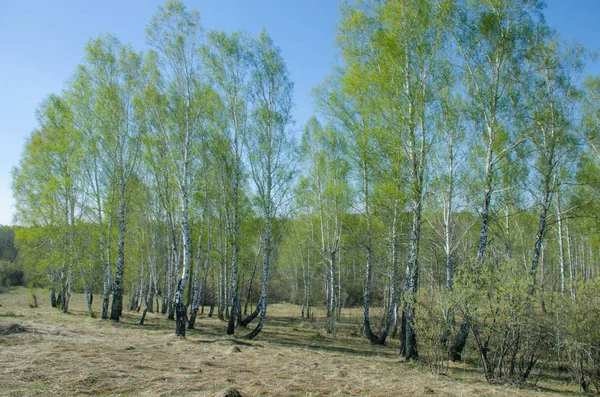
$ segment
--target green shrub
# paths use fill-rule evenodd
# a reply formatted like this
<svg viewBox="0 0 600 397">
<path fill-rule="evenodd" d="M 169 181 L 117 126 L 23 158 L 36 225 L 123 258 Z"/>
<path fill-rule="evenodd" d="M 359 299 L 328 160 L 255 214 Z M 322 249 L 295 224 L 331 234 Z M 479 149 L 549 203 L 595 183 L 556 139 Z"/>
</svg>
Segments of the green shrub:
<svg viewBox="0 0 600 397">
<path fill-rule="evenodd" d="M 540 294 L 531 294 L 529 278 L 522 266 L 512 263 L 497 264 L 485 263 L 476 263 L 463 266 L 457 274 L 454 297 L 457 311 L 468 323 L 479 354 L 482 370 L 487 380 L 500 380 L 520 384 L 525 383 L 540 359 L 547 355 L 553 346 L 553 320 L 551 314 L 542 311 Z"/>
<path fill-rule="evenodd" d="M 421 295 L 417 301 L 417 315 L 415 321 L 415 327 L 418 336 L 417 340 L 420 362 L 429 368 L 432 374 L 437 375 L 443 375 L 447 374 L 449 365 L 448 340 L 450 325 L 448 316 L 449 312 L 449 302 L 447 294 L 437 290 L 428 292 L 427 296 Z"/>
<path fill-rule="evenodd" d="M 582 390 L 586 392 L 591 392 L 593 387 L 596 395 L 600 394 L 600 279 L 597 278 L 588 283 L 578 283 L 574 297 L 564 296 L 564 308 L 560 317 L 564 319 L 564 325 L 561 330 L 564 337 L 560 340 L 558 348 L 560 357 L 572 374 Z"/>
</svg>

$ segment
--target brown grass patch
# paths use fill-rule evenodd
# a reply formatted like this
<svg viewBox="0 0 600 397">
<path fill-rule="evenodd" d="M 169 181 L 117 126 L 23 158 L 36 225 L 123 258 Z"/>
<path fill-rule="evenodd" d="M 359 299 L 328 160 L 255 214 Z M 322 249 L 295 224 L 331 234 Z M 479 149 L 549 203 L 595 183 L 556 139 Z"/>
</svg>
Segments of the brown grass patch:
<svg viewBox="0 0 600 397">
<path fill-rule="evenodd" d="M 103 394 L 107 395 L 182 396 L 222 396 L 234 389 L 244 396 L 421 396 L 425 395 L 448 396 L 482 395 L 509 396 L 563 395 L 577 392 L 577 386 L 567 385 L 564 379 L 539 381 L 540 389 L 519 389 L 508 386 L 487 384 L 476 369 L 465 364 L 451 365 L 449 376 L 434 376 L 419 364 L 406 362 L 398 356 L 398 341 L 392 340 L 388 346 L 372 346 L 365 338 L 352 336 L 359 311 L 346 311 L 347 316 L 334 337 L 323 332 L 324 318 L 317 318 L 314 322 L 291 319 L 300 310 L 292 305 L 272 305 L 262 334 L 253 342 L 225 336 L 226 323 L 213 318 L 199 317 L 196 330 L 189 331 L 185 339 L 173 336 L 174 323 L 157 314 L 148 313 L 145 326 L 138 326 L 139 314 L 126 312 L 120 323 L 90 318 L 81 295 L 73 294 L 69 316 L 49 307 L 48 296 L 44 291 L 37 291 L 39 307 L 32 311 L 28 306 L 30 293 L 25 289 L 16 289 L 0 296 L 0 314 L 13 313 L 10 321 L 30 331 L 25 333 L 14 333 L 0 338 L 0 395 L 18 396 Z M 100 314 L 100 307 L 96 306 L 93 311 Z"/>
</svg>

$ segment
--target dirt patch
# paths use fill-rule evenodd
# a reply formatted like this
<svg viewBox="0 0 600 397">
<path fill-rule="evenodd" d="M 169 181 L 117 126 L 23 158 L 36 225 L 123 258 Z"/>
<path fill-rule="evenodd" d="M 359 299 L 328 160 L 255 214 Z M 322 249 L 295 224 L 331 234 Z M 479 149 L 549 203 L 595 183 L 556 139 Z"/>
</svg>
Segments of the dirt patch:
<svg viewBox="0 0 600 397">
<path fill-rule="evenodd" d="M 27 332 L 27 330 L 22 326 L 18 324 L 0 324 L 0 335 L 7 335 Z"/>
</svg>

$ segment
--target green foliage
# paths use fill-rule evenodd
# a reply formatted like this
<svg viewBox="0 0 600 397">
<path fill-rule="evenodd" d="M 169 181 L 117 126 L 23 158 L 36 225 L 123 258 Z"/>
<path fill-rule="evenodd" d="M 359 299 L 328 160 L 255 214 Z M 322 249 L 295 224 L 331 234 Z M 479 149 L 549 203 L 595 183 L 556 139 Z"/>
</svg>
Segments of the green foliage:
<svg viewBox="0 0 600 397">
<path fill-rule="evenodd" d="M 109 298 L 115 263 L 126 263 L 122 283 L 134 309 L 158 294 L 168 306 L 181 268 L 187 268 L 197 284 L 204 280 L 204 303 L 208 304 L 214 292 L 222 313 L 227 309 L 228 285 L 237 285 L 239 295 L 255 304 L 261 281 L 270 281 L 268 300 L 291 301 L 307 307 L 324 305 L 358 306 L 369 289 L 374 329 L 386 322 L 391 291 L 399 291 L 405 281 L 405 316 L 414 323 L 420 359 L 434 374 L 448 374 L 448 346 L 463 318 L 472 330 L 466 358 L 475 346 L 486 379 L 524 384 L 540 362 L 552 359 L 568 367 L 583 390 L 598 390 L 600 262 L 599 212 L 600 170 L 600 78 L 589 78 L 582 87 L 578 79 L 586 54 L 581 48 L 562 43 L 540 19 L 541 1 L 509 0 L 361 0 L 344 3 L 336 41 L 342 60 L 330 77 L 313 91 L 321 120 L 309 119 L 297 146 L 293 129 L 293 83 L 280 49 L 264 31 L 255 39 L 241 32 L 202 31 L 198 12 L 187 9 L 181 1 L 170 0 L 158 11 L 146 29 L 150 50 L 145 56 L 109 34 L 88 41 L 84 59 L 60 95 L 48 95 L 37 111 L 39 127 L 28 136 L 19 165 L 12 172 L 19 227 L 0 227 L 0 286 L 23 284 L 97 292 L 102 283 Z M 489 245 L 479 263 L 470 261 L 480 240 L 484 206 Z M 532 268 L 534 243 L 543 237 L 537 273 Z M 239 280 L 231 281 L 233 255 L 237 255 Z M 545 226 L 540 232 L 540 204 L 544 206 Z M 408 269 L 407 280 L 401 280 L 399 268 Z"/>
<path fill-rule="evenodd" d="M 448 310 L 449 304 L 449 296 L 445 291 L 439 290 L 434 290 L 427 294 L 427 296 L 421 296 L 417 303 L 417 311 L 419 314 L 415 322 L 415 328 L 419 336 L 418 341 L 418 345 L 419 357 L 422 364 L 428 367 L 432 374 L 437 375 L 447 375 L 449 368 L 449 343 L 450 330 L 453 313 Z"/>
<path fill-rule="evenodd" d="M 14 239 L 14 227 L 6 226 L 0 226 L 0 260 L 8 261 L 9 262 L 13 262 L 17 259 L 18 251 L 15 245 Z"/>
<path fill-rule="evenodd" d="M 528 379 L 539 360 L 546 356 L 552 347 L 552 316 L 540 310 L 541 304 L 540 296 L 531 294 L 527 275 L 521 267 L 512 263 L 494 263 L 484 262 L 463 265 L 458 272 L 455 283 L 454 297 L 456 308 L 469 325 L 476 343 L 483 373 L 488 380 L 494 379 L 505 380 L 521 384 Z"/>
<path fill-rule="evenodd" d="M 20 264 L 13 262 L 9 262 L 5 260 L 0 260 L 0 287 L 22 286 L 26 286 L 26 277 L 22 267 Z"/>
<path fill-rule="evenodd" d="M 566 361 L 576 381 L 584 392 L 591 392 L 600 393 L 600 353 L 600 278 L 588 283 L 578 283 L 576 296 L 572 299 L 564 298 L 561 310 L 557 312 L 558 324 L 563 325 L 559 329 L 561 330 L 559 342 L 557 348 L 559 359 Z"/>
</svg>

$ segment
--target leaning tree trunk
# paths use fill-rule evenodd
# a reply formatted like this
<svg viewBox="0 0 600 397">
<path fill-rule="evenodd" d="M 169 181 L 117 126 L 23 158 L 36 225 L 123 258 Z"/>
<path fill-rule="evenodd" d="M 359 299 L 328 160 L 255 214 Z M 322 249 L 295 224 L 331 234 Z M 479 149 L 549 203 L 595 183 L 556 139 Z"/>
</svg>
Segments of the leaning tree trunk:
<svg viewBox="0 0 600 397">
<path fill-rule="evenodd" d="M 142 315 L 140 319 L 139 325 L 144 325 L 144 322 L 147 314 L 150 310 L 152 305 L 153 293 L 151 292 L 153 288 L 153 285 L 151 277 L 149 278 L 148 287 L 147 286 L 148 290 L 145 294 L 142 295 L 146 298 L 144 299 L 145 303 L 145 307 L 142 313 Z"/>
<path fill-rule="evenodd" d="M 260 254 L 260 248 L 259 248 L 255 259 L 253 268 L 249 282 L 246 299 L 244 307 L 244 315 L 247 315 L 247 311 L 249 302 L 250 302 L 253 283 L 253 282 L 256 272 L 258 266 L 258 262 Z"/>
<path fill-rule="evenodd" d="M 261 310 L 262 303 L 260 298 L 255 309 L 252 313 L 240 321 L 240 325 L 245 327 L 257 317 Z M 260 248 L 258 249 L 255 264 L 249 284 L 247 293 L 246 306 L 244 311 L 246 312 L 248 303 L 250 299 L 252 286 L 257 266 L 258 261 L 258 257 L 260 253 Z M 263 277 L 264 275 L 264 268 L 263 270 Z M 262 289 L 261 291 L 261 298 L 262 296 Z"/>
<path fill-rule="evenodd" d="M 261 289 L 261 293 L 257 307 L 260 312 L 260 317 L 256 326 L 246 337 L 249 339 L 253 339 L 261 332 L 266 315 L 268 290 L 268 281 L 270 261 L 271 245 L 271 233 L 270 210 L 268 203 L 265 212 L 265 233 L 263 247 L 263 277 Z"/>
</svg>

